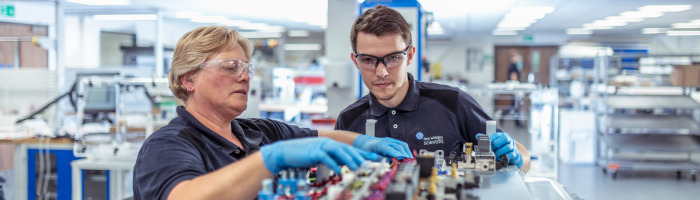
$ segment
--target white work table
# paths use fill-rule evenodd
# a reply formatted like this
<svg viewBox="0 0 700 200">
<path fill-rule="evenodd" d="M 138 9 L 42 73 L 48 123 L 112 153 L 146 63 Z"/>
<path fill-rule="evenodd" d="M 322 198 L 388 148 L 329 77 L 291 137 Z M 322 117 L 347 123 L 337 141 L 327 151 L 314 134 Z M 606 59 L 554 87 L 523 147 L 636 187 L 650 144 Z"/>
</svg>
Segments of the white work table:
<svg viewBox="0 0 700 200">
<path fill-rule="evenodd" d="M 126 191 L 132 191 L 132 188 L 124 188 L 124 174 L 133 169 L 136 161 L 136 157 L 132 158 L 107 159 L 103 158 L 85 159 L 76 160 L 71 162 L 72 170 L 72 192 L 74 200 L 83 200 L 82 170 L 109 170 L 115 173 L 110 173 L 110 187 L 115 187 L 116 191 L 109 190 L 110 199 L 116 199 L 120 200 L 133 197 L 133 193 Z"/>
</svg>

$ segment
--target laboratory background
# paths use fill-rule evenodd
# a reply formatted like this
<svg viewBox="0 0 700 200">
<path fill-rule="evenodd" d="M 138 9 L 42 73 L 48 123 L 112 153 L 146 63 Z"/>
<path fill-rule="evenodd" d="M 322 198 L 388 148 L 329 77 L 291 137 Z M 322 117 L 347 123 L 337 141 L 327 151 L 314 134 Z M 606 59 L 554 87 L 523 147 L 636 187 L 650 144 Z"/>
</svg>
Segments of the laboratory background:
<svg viewBox="0 0 700 200">
<path fill-rule="evenodd" d="M 240 118 L 268 118 L 311 129 L 331 130 L 340 112 L 368 92 L 351 58 L 350 27 L 362 11 L 380 4 L 398 10 L 410 25 L 416 54 L 407 69 L 417 81 L 437 83 L 458 88 L 472 96 L 500 127 L 529 150 L 532 165 L 527 173 L 517 173 L 505 181 L 495 178 L 472 189 L 477 199 L 500 199 L 498 193 L 513 193 L 524 199 L 700 199 L 700 184 L 697 180 L 700 158 L 700 1 L 689 0 L 199 0 L 28 0 L 24 1 L 0 1 L 0 199 L 96 199 L 133 199 L 132 172 L 137 154 L 145 138 L 177 116 L 176 106 L 184 104 L 169 91 L 167 78 L 178 38 L 200 26 L 222 25 L 237 30 L 254 45 L 251 61 L 256 67 L 251 80 L 247 108 Z"/>
</svg>

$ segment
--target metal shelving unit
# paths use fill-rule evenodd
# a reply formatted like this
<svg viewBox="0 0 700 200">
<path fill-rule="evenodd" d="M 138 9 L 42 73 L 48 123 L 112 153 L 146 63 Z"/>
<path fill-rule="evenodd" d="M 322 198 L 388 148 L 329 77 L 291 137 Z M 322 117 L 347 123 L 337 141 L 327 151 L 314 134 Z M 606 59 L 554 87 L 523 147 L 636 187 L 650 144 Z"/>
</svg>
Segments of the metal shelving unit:
<svg viewBox="0 0 700 200">
<path fill-rule="evenodd" d="M 692 160 L 692 154 L 700 151 L 700 121 L 697 116 L 700 111 L 700 104 L 690 96 L 692 92 L 684 88 L 677 90 L 679 94 L 673 95 L 669 94 L 657 95 L 641 93 L 637 94 L 622 94 L 621 87 L 636 89 L 650 86 L 620 86 L 612 87 L 608 85 L 607 60 L 606 56 L 597 56 L 596 61 L 596 89 L 596 114 L 599 118 L 596 122 L 596 129 L 599 134 L 598 162 L 605 172 L 610 172 L 613 178 L 617 178 L 618 172 L 623 171 L 675 171 L 679 179 L 683 172 L 689 172 L 692 181 L 696 181 L 696 173 L 700 168 L 700 163 Z"/>
</svg>

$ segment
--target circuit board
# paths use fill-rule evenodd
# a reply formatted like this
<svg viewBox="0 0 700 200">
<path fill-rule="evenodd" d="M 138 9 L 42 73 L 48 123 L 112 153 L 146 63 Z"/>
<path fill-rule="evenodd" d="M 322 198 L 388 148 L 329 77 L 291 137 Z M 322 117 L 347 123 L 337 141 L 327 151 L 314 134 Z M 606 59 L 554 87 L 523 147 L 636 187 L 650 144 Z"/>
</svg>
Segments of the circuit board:
<svg viewBox="0 0 700 200">
<path fill-rule="evenodd" d="M 493 175 L 495 171 L 507 165 L 507 158 L 496 159 L 490 149 L 490 141 L 486 134 L 478 137 L 480 143 L 473 152 L 471 143 L 466 143 L 462 151 L 458 153 L 453 153 L 446 159 L 443 152 L 430 152 L 422 150 L 420 154 L 414 153 L 415 159 L 398 160 L 394 158 L 390 160 L 385 159 L 378 162 L 368 162 L 355 171 L 351 171 L 344 167 L 342 174 L 336 174 L 323 165 L 310 169 L 289 169 L 281 171 L 276 180 L 265 180 L 258 197 L 259 200 L 360 200 L 416 200 L 443 200 L 479 199 L 479 197 L 471 195 L 470 190 L 480 189 L 484 178 Z"/>
</svg>

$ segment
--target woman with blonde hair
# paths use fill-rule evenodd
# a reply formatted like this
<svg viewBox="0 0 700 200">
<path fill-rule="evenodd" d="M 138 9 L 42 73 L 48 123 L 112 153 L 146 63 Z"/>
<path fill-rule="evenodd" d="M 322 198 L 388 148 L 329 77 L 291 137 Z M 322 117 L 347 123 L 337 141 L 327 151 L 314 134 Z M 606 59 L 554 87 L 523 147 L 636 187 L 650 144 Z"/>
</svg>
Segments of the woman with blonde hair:
<svg viewBox="0 0 700 200">
<path fill-rule="evenodd" d="M 268 119 L 243 119 L 237 118 L 247 107 L 249 83 L 254 73 L 254 65 L 249 62 L 253 47 L 234 30 L 219 26 L 197 28 L 185 34 L 177 43 L 169 76 L 170 88 L 174 95 L 186 104 L 177 108 L 178 117 L 149 136 L 141 148 L 134 169 L 134 199 L 254 199 L 260 189 L 262 180 L 273 177 L 281 169 L 297 167 L 310 167 L 321 163 L 340 173 L 340 165 L 345 165 L 355 170 L 367 159 L 373 160 L 379 158 L 376 153 L 394 157 L 411 157 L 406 144 L 391 138 L 360 137 L 355 133 L 343 131 L 320 131 L 303 128 Z"/>
</svg>

